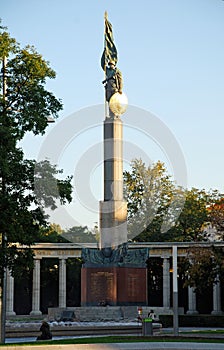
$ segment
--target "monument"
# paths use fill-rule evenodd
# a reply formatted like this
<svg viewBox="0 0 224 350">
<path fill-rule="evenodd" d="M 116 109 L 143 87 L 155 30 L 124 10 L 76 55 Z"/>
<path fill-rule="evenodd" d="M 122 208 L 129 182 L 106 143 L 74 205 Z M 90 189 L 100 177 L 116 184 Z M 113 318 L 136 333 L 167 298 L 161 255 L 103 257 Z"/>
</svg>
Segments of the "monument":
<svg viewBox="0 0 224 350">
<path fill-rule="evenodd" d="M 104 200 L 100 202 L 99 212 L 100 218 L 100 249 L 83 248 L 82 252 L 83 266 L 81 272 L 81 306 L 110 305 L 147 305 L 147 276 L 146 261 L 148 256 L 148 252 L 146 248 L 136 249 L 129 249 L 127 241 L 127 204 L 123 197 L 123 123 L 120 116 L 126 111 L 127 105 L 127 98 L 123 91 L 123 79 L 122 74 L 116 66 L 118 58 L 117 51 L 114 42 L 112 26 L 107 17 L 107 13 L 105 13 L 105 41 L 103 54 L 101 60 L 101 67 L 103 68 L 105 75 L 103 82 L 105 89 L 105 109 L 104 132 Z"/>
</svg>

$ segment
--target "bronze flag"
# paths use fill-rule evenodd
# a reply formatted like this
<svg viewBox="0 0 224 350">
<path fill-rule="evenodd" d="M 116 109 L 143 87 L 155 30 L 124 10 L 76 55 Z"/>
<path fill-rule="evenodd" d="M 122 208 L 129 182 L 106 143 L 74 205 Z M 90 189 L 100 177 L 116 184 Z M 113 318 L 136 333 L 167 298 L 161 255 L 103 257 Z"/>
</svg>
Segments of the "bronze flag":
<svg viewBox="0 0 224 350">
<path fill-rule="evenodd" d="M 112 27 L 112 25 L 108 20 L 107 16 L 107 12 L 105 12 L 105 17 L 104 15 L 105 21 L 105 29 L 104 36 L 105 34 L 104 50 L 101 59 L 101 66 L 104 71 L 106 70 L 106 67 L 109 61 L 112 60 L 115 62 L 116 65 L 118 59 L 117 54 L 117 50 L 115 45 L 114 42 Z"/>
</svg>

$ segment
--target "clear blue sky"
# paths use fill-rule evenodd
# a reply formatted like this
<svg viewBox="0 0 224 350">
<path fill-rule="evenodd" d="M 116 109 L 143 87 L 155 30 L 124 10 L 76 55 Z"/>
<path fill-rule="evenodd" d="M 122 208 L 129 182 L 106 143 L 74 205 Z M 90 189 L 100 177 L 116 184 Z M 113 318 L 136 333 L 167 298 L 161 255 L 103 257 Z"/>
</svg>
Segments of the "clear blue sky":
<svg viewBox="0 0 224 350">
<path fill-rule="evenodd" d="M 154 114 L 169 128 L 182 150 L 188 173 L 188 187 L 207 188 L 217 188 L 224 193 L 224 164 L 223 160 L 224 138 L 224 0 L 141 0 L 137 1 L 123 0 L 75 0 L 2 0 L 1 5 L 2 24 L 6 26 L 13 37 L 24 46 L 28 44 L 33 45 L 51 65 L 57 74 L 57 78 L 48 83 L 48 88 L 52 90 L 56 96 L 62 99 L 64 109 L 59 116 L 61 120 L 71 114 L 86 107 L 102 104 L 104 100 L 104 93 L 102 85 L 103 73 L 99 63 L 103 49 L 104 11 L 107 10 L 109 19 L 113 26 L 114 37 L 119 56 L 118 66 L 123 73 L 124 81 L 124 90 L 128 98 L 130 106 L 136 106 Z M 28 156 L 36 156 L 43 139 L 30 137 L 23 143 Z M 92 226 L 97 217 L 87 215 L 80 223 Z M 65 157 L 62 163 L 64 167 L 69 160 Z M 68 151 L 75 157 L 76 149 Z M 49 126 L 50 131 L 55 126 Z"/>
</svg>

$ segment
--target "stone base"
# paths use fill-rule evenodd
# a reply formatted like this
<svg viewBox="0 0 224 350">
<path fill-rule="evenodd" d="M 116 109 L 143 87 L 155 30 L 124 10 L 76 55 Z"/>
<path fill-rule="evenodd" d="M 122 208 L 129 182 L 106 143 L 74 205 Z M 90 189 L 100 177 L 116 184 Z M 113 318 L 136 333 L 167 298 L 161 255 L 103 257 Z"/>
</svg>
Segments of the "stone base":
<svg viewBox="0 0 224 350">
<path fill-rule="evenodd" d="M 117 247 L 127 242 L 127 202 L 120 200 L 114 200 L 110 201 L 101 201 L 100 204 L 100 248 Z"/>
<path fill-rule="evenodd" d="M 196 310 L 189 310 L 185 313 L 188 315 L 197 315 L 198 313 L 198 311 Z"/>
<path fill-rule="evenodd" d="M 31 311 L 30 314 L 32 316 L 37 316 L 42 315 L 42 312 L 40 311 Z"/>
<path fill-rule="evenodd" d="M 6 311 L 6 317 L 15 316 L 16 316 L 16 313 L 13 311 Z"/>
<path fill-rule="evenodd" d="M 101 305 L 104 306 L 109 305 L 113 306 L 130 305 L 147 305 L 147 268 L 118 267 L 103 267 L 97 268 L 87 267 L 83 267 L 81 271 L 81 306 L 97 306 Z"/>
<path fill-rule="evenodd" d="M 220 315 L 223 315 L 224 313 L 220 310 L 221 311 L 213 310 L 211 313 L 211 315 L 218 315 L 216 316 Z"/>
</svg>

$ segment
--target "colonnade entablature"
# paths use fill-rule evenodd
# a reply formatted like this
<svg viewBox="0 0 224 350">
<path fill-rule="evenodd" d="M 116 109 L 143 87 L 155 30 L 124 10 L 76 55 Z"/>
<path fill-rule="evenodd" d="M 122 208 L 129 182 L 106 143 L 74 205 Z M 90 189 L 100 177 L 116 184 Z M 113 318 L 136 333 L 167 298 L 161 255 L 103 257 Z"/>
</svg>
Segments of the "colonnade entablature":
<svg viewBox="0 0 224 350">
<path fill-rule="evenodd" d="M 159 258 L 168 257 L 172 257 L 172 248 L 174 245 L 177 246 L 177 251 L 178 257 L 186 257 L 190 248 L 201 248 L 208 249 L 212 247 L 219 247 L 224 249 L 224 242 L 220 242 L 214 241 L 216 242 L 155 242 L 151 243 L 147 242 L 137 242 L 129 243 L 129 249 L 149 248 L 149 257 L 161 257 Z M 95 243 L 39 243 L 30 247 L 34 250 L 35 259 L 48 258 L 80 258 L 81 256 L 82 248 L 97 248 L 98 245 Z"/>
</svg>

